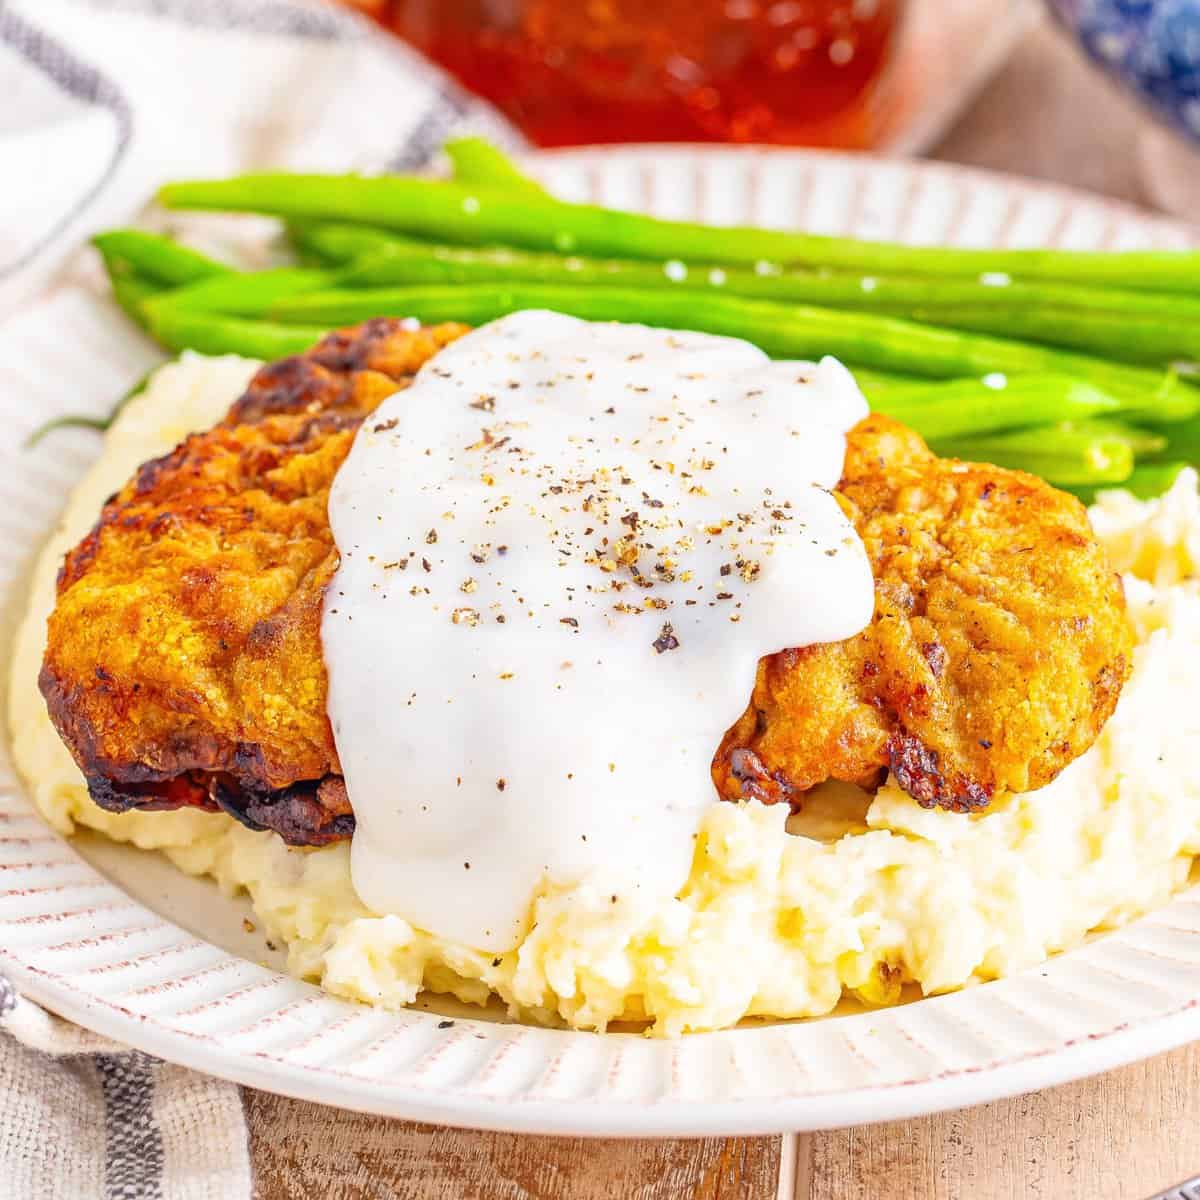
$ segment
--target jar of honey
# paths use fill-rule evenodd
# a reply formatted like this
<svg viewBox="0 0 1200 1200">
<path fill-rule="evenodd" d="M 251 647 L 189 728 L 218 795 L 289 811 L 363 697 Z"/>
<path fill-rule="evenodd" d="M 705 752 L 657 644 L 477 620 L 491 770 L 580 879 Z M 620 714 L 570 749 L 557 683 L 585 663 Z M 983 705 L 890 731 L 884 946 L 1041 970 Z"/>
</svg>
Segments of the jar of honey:
<svg viewBox="0 0 1200 1200">
<path fill-rule="evenodd" d="M 600 142 L 691 141 L 759 142 L 863 148 L 874 145 L 887 101 L 886 81 L 904 0 L 375 0 L 375 13 L 384 23 L 505 113 L 534 143 L 545 146 Z"/>
</svg>

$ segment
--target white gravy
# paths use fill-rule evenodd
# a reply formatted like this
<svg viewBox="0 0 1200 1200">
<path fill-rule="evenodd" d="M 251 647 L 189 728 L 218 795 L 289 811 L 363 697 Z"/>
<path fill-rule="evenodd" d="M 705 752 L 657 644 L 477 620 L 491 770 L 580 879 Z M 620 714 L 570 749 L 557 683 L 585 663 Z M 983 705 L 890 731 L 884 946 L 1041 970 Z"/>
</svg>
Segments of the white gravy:
<svg viewBox="0 0 1200 1200">
<path fill-rule="evenodd" d="M 721 737 L 747 704 L 759 657 L 789 647 L 843 639 L 865 628 L 873 610 L 873 581 L 863 546 L 829 492 L 842 474 L 846 432 L 868 409 L 851 376 L 838 362 L 780 363 L 738 340 L 631 325 L 591 323 L 548 312 L 522 312 L 474 331 L 441 352 L 364 424 L 332 488 L 328 512 L 342 563 L 327 593 L 322 628 L 332 727 L 358 825 L 352 844 L 353 883 L 366 905 L 445 938 L 495 953 L 515 947 L 528 926 L 531 900 L 541 885 L 593 882 L 614 895 L 630 887 L 665 900 L 686 881 L 700 814 L 715 798 L 708 768 Z"/>
</svg>

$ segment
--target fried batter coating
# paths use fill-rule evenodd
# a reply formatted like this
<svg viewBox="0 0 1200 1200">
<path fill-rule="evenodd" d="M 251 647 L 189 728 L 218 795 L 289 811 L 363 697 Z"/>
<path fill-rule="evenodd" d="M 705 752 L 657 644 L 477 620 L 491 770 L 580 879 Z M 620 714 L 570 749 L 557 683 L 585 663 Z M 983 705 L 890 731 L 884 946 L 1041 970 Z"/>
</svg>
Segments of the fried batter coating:
<svg viewBox="0 0 1200 1200">
<path fill-rule="evenodd" d="M 411 332 L 395 321 L 374 321 L 347 333 L 330 335 L 309 353 L 263 367 L 218 427 L 188 438 L 169 455 L 149 462 L 105 505 L 97 525 L 63 562 L 40 682 L 53 721 L 86 776 L 92 798 L 106 809 L 198 807 L 225 810 L 254 828 L 275 828 L 289 843 L 319 844 L 351 835 L 354 825 L 326 713 L 326 677 L 320 643 L 322 596 L 338 562 L 326 511 L 329 488 L 362 420 L 466 327 L 451 325 Z"/>
<path fill-rule="evenodd" d="M 918 435 L 886 417 L 870 416 L 850 433 L 839 498 L 865 545 L 875 575 L 876 605 L 873 621 L 861 634 L 843 642 L 789 650 L 762 660 L 750 705 L 725 739 L 713 763 L 713 777 L 723 797 L 795 802 L 808 789 L 830 777 L 872 787 L 887 769 L 921 805 L 963 811 L 984 808 L 997 791 L 1029 791 L 1047 783 L 1089 747 L 1112 712 L 1130 668 L 1132 640 L 1121 584 L 1092 533 L 1085 510 L 1077 500 L 1026 473 L 937 458 Z"/>
<path fill-rule="evenodd" d="M 104 508 L 96 526 L 63 562 L 40 682 L 53 722 L 77 761 L 98 804 L 113 811 L 191 806 L 224 810 L 254 829 L 273 829 L 292 845 L 317 845 L 351 836 L 355 826 L 326 713 L 327 680 L 320 642 L 322 597 L 338 562 L 327 515 L 328 490 L 361 422 L 465 326 L 409 330 L 400 321 L 378 320 L 325 339 L 312 351 L 262 368 L 222 423 L 145 466 Z M 1044 784 L 1091 743 L 1112 710 L 1128 670 L 1131 639 L 1119 580 L 1106 564 L 1079 503 L 1027 474 L 936 459 L 916 434 L 885 418 L 871 417 L 851 431 L 840 497 L 865 542 L 876 576 L 876 613 L 870 628 L 846 642 L 787 651 L 762 661 L 750 707 L 723 741 L 712 768 L 722 796 L 794 801 L 828 777 L 874 785 L 886 767 L 921 804 L 979 808 L 999 789 L 1025 790 Z"/>
</svg>

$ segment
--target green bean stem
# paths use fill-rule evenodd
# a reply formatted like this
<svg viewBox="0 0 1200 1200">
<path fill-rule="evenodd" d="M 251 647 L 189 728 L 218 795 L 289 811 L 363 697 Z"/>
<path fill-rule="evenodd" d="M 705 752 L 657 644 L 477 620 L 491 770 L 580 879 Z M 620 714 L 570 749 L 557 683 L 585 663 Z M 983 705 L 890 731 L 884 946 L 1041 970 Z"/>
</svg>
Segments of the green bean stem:
<svg viewBox="0 0 1200 1200">
<path fill-rule="evenodd" d="M 548 194 L 538 183 L 524 174 L 508 156 L 490 142 L 478 137 L 464 137 L 447 141 L 442 148 L 451 161 L 455 179 L 462 184 L 494 187 L 520 194 L 544 197 Z"/>
<path fill-rule="evenodd" d="M 155 367 L 140 377 L 119 399 L 106 416 L 100 417 L 87 414 L 68 414 L 51 419 L 34 429 L 27 438 L 25 444 L 26 448 L 32 448 L 50 433 L 67 428 L 85 428 L 100 432 L 107 431 L 122 411 L 133 398 L 145 391 L 151 378 L 159 368 Z"/>
</svg>

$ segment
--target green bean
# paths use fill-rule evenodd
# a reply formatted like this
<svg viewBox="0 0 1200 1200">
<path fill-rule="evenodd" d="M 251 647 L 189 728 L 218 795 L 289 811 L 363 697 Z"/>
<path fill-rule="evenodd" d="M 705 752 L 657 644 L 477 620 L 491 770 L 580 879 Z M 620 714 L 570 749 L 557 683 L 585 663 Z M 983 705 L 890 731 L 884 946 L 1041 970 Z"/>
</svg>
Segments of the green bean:
<svg viewBox="0 0 1200 1200">
<path fill-rule="evenodd" d="M 1196 295 L 1200 276 L 1200 251 L 1083 252 L 1059 250 L 981 250 L 912 246 L 746 227 L 715 228 L 696 223 L 677 221 L 441 181 L 398 176 L 313 175 L 266 172 L 221 180 L 188 181 L 165 185 L 158 197 L 167 207 L 261 212 L 284 217 L 362 223 L 457 243 L 478 244 L 498 243 L 563 253 L 661 260 L 666 259 L 821 266 L 873 274 L 904 274 L 961 277 L 1001 274 L 1020 279 L 1043 279 Z"/>
<path fill-rule="evenodd" d="M 1120 409 L 1120 401 L 1090 384 L 1062 375 L 1030 374 L 989 381 L 966 379 L 938 383 L 886 385 L 877 391 L 865 388 L 874 409 L 909 425 L 929 440 L 968 436 L 1095 415 Z"/>
<path fill-rule="evenodd" d="M 538 282 L 647 288 L 686 288 L 775 301 L 796 301 L 902 317 L 923 322 L 1083 350 L 1118 360 L 1154 365 L 1178 359 L 1200 359 L 1200 303 L 1183 297 L 1056 284 L 1010 284 L 1002 286 L 973 281 L 888 276 L 862 277 L 828 272 L 780 271 L 767 274 L 739 267 L 586 258 L 494 248 L 481 250 L 403 240 L 386 245 L 346 267 L 338 282 L 346 287 L 487 282 Z"/>
<path fill-rule="evenodd" d="M 1163 431 L 1167 437 L 1167 445 L 1159 455 L 1162 459 L 1184 461 L 1200 465 L 1200 418 L 1194 418 L 1187 421 L 1163 427 Z"/>
<path fill-rule="evenodd" d="M 394 232 L 347 224 L 297 221 L 290 221 L 287 226 L 288 237 L 295 248 L 331 265 L 347 265 L 363 257 L 383 251 L 396 242 L 399 237 Z"/>
<path fill-rule="evenodd" d="M 124 312 L 136 323 L 144 329 L 148 324 L 144 308 L 146 302 L 161 294 L 162 290 L 160 286 L 139 275 L 110 275 L 110 283 L 114 299 Z"/>
<path fill-rule="evenodd" d="M 1200 359 L 1200 302 L 1179 296 L 1050 283 L 992 283 L 919 277 L 857 276 L 825 271 L 758 271 L 741 267 L 589 258 L 495 248 L 475 249 L 398 239 L 388 242 L 386 233 L 371 232 L 363 241 L 342 247 L 343 262 L 351 249 L 363 249 L 338 277 L 340 286 L 363 287 L 490 282 L 537 282 L 648 288 L 684 288 L 778 301 L 796 301 L 902 317 L 927 323 L 1084 350 L 1117 360 L 1154 365 L 1178 359 Z"/>
<path fill-rule="evenodd" d="M 1127 490 L 1140 499 L 1151 499 L 1163 494 L 1173 486 L 1181 472 L 1193 464 L 1183 462 L 1136 464 L 1130 475 L 1116 487 L 1120 490 Z M 1112 484 L 1103 486 L 1069 488 L 1086 504 L 1094 503 L 1100 492 L 1114 490 Z"/>
<path fill-rule="evenodd" d="M 353 239 L 337 244 L 344 226 L 315 227 L 334 231 L 334 247 L 347 267 L 339 279 L 343 287 L 482 282 L 541 282 L 580 285 L 694 289 L 769 300 L 811 302 L 822 306 L 869 311 L 955 326 L 960 313 L 980 322 L 979 330 L 1003 334 L 1008 313 L 1021 323 L 1023 337 L 1049 339 L 1055 332 L 1061 313 L 1074 318 L 1076 310 L 1105 313 L 1111 319 L 1145 316 L 1169 321 L 1195 337 L 1200 329 L 1200 299 L 1055 283 L 1005 283 L 907 276 L 853 275 L 824 270 L 760 269 L 704 263 L 662 262 L 590 258 L 498 248 L 478 248 L 433 244 L 373 230 L 357 245 Z"/>
<path fill-rule="evenodd" d="M 878 370 L 855 363 L 847 361 L 846 364 L 853 374 L 861 390 L 869 397 L 885 393 L 891 389 L 911 386 L 925 388 L 938 387 L 940 383 L 906 373 Z M 967 383 L 977 383 L 979 380 L 966 380 Z"/>
<path fill-rule="evenodd" d="M 378 316 L 412 316 L 427 322 L 457 320 L 476 325 L 520 309 L 551 309 L 593 320 L 617 320 L 743 337 L 779 358 L 813 358 L 827 354 L 873 369 L 947 379 L 983 375 L 990 372 L 1067 374 L 1091 382 L 1120 399 L 1127 412 L 1152 412 L 1159 420 L 1182 420 L 1200 411 L 1200 389 L 1166 374 L 1070 352 L 986 336 L 921 325 L 894 318 L 709 295 L 701 305 L 691 293 L 529 284 L 509 287 L 484 286 L 346 290 L 306 294 L 282 300 L 269 311 L 272 320 L 336 326 Z"/>
<path fill-rule="evenodd" d="M 1152 455 L 1163 451 L 1168 443 L 1168 438 L 1162 433 L 1134 425 L 1126 421 L 1105 416 L 1085 422 L 1087 428 L 1098 434 L 1107 433 L 1124 438 L 1136 456 Z M 1077 427 L 1083 427 L 1084 422 L 1076 422 Z"/>
<path fill-rule="evenodd" d="M 544 197 L 548 194 L 539 184 L 524 174 L 508 156 L 490 142 L 478 137 L 464 137 L 447 141 L 442 148 L 450 159 L 456 181 L 468 185 L 497 187 L 515 193 Z"/>
<path fill-rule="evenodd" d="M 291 296 L 303 294 L 328 285 L 332 277 L 327 271 L 299 268 L 281 268 L 261 272 L 210 277 L 184 287 L 161 293 L 147 302 L 146 308 L 185 307 L 193 311 L 221 313 L 233 316 L 259 316 L 277 302 Z"/>
<path fill-rule="evenodd" d="M 111 277 L 120 274 L 136 274 L 161 285 L 178 286 L 213 276 L 233 273 L 233 269 L 166 236 L 135 229 L 119 229 L 95 235 L 91 241 L 103 257 Z"/>
<path fill-rule="evenodd" d="M 1102 422 L 1083 421 L 970 437 L 934 441 L 930 446 L 941 455 L 1028 471 L 1060 486 L 1078 486 L 1124 482 L 1134 469 L 1134 451 L 1129 441 L 1119 432 L 1112 431 Z"/>
<path fill-rule="evenodd" d="M 175 351 L 190 349 L 209 355 L 235 354 L 250 358 L 271 360 L 303 352 L 322 338 L 328 330 L 328 326 L 279 325 L 193 310 L 186 306 L 158 306 L 150 313 L 152 333 L 162 344 Z"/>
<path fill-rule="evenodd" d="M 672 276 L 688 274 L 680 263 L 678 272 L 671 271 L 671 264 L 572 257 L 548 253 L 510 250 L 506 248 L 467 248 L 394 238 L 387 244 L 347 265 L 339 274 L 338 287 L 373 287 L 421 284 L 506 283 L 538 282 L 576 286 L 590 285 L 672 288 Z"/>
<path fill-rule="evenodd" d="M 1200 320 L 1181 318 L 1178 314 L 1140 315 L 1134 311 L 1095 311 L 1075 310 L 1031 299 L 1027 305 L 988 309 L 963 305 L 913 305 L 903 313 L 914 320 L 969 331 L 988 333 L 1097 354 L 1108 359 L 1136 364 L 1159 365 L 1178 360 L 1200 361 Z"/>
</svg>

